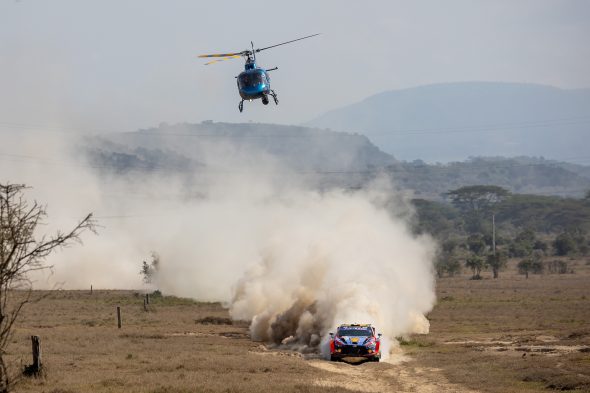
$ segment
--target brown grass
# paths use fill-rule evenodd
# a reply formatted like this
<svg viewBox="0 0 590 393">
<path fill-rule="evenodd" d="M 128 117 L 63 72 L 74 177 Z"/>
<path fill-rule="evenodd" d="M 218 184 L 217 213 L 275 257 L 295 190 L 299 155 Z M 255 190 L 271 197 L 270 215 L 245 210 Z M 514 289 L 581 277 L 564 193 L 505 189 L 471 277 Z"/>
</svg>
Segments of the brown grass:
<svg viewBox="0 0 590 393">
<path fill-rule="evenodd" d="M 9 360 L 16 374 L 20 366 L 30 363 L 30 335 L 41 335 L 45 378 L 24 378 L 17 387 L 18 392 L 159 392 L 243 392 L 247 391 L 270 392 L 280 391 L 295 392 L 335 392 L 341 390 L 318 387 L 310 382 L 322 372 L 311 368 L 300 356 L 262 356 L 263 348 L 248 338 L 247 326 L 218 324 L 227 320 L 227 312 L 218 303 L 197 303 L 191 300 L 168 297 L 151 300 L 151 312 L 143 311 L 143 299 L 130 291 L 95 291 L 92 295 L 87 291 L 54 291 L 42 301 L 27 307 L 9 349 Z M 122 307 L 123 328 L 117 329 L 115 309 L 118 304 Z M 217 323 L 195 323 L 195 321 L 213 321 Z"/>
<path fill-rule="evenodd" d="M 586 348 L 590 347 L 590 267 L 583 261 L 570 261 L 577 274 L 532 276 L 528 280 L 516 274 L 514 261 L 499 279 L 469 280 L 467 275 L 439 280 L 437 286 L 439 302 L 430 315 L 431 335 L 408 337 L 401 345 L 409 361 L 398 365 L 368 363 L 357 366 L 305 358 L 293 352 L 269 349 L 249 339 L 247 324 L 231 322 L 226 311 L 218 303 L 201 303 L 173 297 L 153 297 L 149 312 L 144 312 L 142 295 L 129 291 L 51 291 L 43 301 L 26 306 L 8 350 L 8 359 L 15 374 L 30 361 L 30 335 L 40 335 L 43 348 L 44 378 L 24 378 L 16 389 L 20 392 L 66 393 L 71 392 L 263 392 L 442 391 L 523 392 L 571 389 L 590 391 L 590 353 Z M 115 310 L 116 305 L 122 306 L 123 328 L 117 330 Z"/>
<path fill-rule="evenodd" d="M 468 276 L 440 279 L 437 284 L 438 304 L 429 316 L 431 323 L 431 335 L 412 337 L 419 344 L 401 346 L 423 365 L 440 368 L 451 381 L 470 387 L 490 392 L 516 392 L 563 390 L 590 391 L 590 274 L 590 270 L 585 260 L 579 261 L 567 261 L 576 273 L 560 275 L 530 275 L 528 280 L 516 273 L 516 261 L 511 261 L 507 271 L 502 273 L 497 281 L 489 278 L 477 281 L 467 280 Z"/>
</svg>

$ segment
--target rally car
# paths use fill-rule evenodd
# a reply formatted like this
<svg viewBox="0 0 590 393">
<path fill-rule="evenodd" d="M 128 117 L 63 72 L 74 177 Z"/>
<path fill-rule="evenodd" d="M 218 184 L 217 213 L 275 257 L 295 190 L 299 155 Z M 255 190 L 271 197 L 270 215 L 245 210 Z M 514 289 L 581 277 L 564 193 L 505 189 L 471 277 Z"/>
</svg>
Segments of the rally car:
<svg viewBox="0 0 590 393">
<path fill-rule="evenodd" d="M 363 357 L 373 361 L 379 361 L 381 357 L 380 344 L 381 338 L 381 334 L 376 334 L 375 328 L 368 324 L 343 324 L 338 327 L 336 334 L 330 332 L 330 360 L 336 361 L 346 357 Z"/>
</svg>

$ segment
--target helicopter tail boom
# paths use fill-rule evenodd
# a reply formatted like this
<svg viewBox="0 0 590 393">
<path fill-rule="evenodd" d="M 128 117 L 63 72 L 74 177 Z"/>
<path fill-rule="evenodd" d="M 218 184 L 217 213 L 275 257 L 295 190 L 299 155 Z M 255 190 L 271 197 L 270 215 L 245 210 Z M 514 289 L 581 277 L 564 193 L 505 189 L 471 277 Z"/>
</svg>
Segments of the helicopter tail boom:
<svg viewBox="0 0 590 393">
<path fill-rule="evenodd" d="M 279 46 L 294 42 L 305 39 L 313 37 L 321 34 L 322 33 L 318 33 L 304 37 L 281 43 L 267 47 L 258 49 L 257 49 L 253 52 L 257 53 L 261 51 Z"/>
</svg>

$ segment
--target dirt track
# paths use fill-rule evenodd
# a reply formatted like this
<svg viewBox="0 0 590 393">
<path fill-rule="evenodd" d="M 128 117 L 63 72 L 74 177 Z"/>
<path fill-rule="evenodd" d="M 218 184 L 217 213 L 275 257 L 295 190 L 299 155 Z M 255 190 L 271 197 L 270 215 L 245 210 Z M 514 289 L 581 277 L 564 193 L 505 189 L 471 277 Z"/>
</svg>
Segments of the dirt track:
<svg viewBox="0 0 590 393">
<path fill-rule="evenodd" d="M 310 382 L 316 386 L 324 388 L 332 388 L 343 389 L 356 392 L 378 393 L 387 392 L 419 392 L 430 393 L 440 392 L 473 393 L 477 392 L 449 382 L 442 374 L 439 369 L 422 367 L 410 358 L 404 356 L 401 350 L 386 361 L 382 361 L 378 363 L 358 361 L 354 359 L 337 362 L 333 362 L 322 359 L 317 355 L 304 356 L 296 352 L 268 349 L 261 345 L 255 353 L 260 356 L 281 357 L 294 357 L 305 359 L 307 365 L 322 371 L 321 375 Z"/>
<path fill-rule="evenodd" d="M 450 383 L 440 374 L 439 370 L 415 366 L 405 362 L 393 365 L 385 362 L 379 364 L 369 363 L 358 365 L 352 365 L 344 363 L 333 363 L 321 360 L 314 360 L 309 362 L 310 365 L 328 373 L 325 377 L 314 382 L 319 386 L 344 388 L 351 390 L 371 393 L 390 392 L 422 392 L 426 393 L 445 392 L 476 392 Z"/>
</svg>

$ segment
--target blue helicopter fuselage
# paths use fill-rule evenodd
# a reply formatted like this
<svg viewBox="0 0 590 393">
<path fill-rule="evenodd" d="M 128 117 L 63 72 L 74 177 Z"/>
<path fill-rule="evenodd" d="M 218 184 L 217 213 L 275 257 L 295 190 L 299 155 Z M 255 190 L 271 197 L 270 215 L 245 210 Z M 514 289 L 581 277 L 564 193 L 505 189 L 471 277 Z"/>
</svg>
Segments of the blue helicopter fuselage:
<svg viewBox="0 0 590 393">
<path fill-rule="evenodd" d="M 244 100 L 251 100 L 265 97 L 266 95 L 270 94 L 270 78 L 266 70 L 258 67 L 256 65 L 253 61 L 245 63 L 245 70 L 237 76 L 237 84 L 240 96 Z"/>
</svg>

